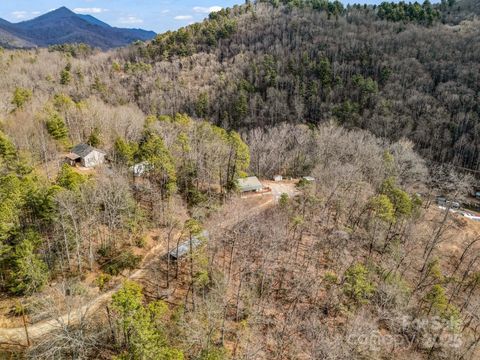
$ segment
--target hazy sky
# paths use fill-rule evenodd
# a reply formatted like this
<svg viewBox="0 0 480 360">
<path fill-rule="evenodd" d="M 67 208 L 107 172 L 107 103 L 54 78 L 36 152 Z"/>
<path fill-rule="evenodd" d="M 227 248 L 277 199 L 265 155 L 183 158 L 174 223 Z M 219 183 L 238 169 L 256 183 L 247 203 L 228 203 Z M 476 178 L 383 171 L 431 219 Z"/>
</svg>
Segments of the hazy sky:
<svg viewBox="0 0 480 360">
<path fill-rule="evenodd" d="M 0 0 L 0 18 L 13 22 L 18 22 L 31 19 L 44 13 L 62 6 L 66 6 L 73 11 L 84 14 L 90 14 L 113 26 L 142 28 L 159 32 L 171 29 L 175 29 L 201 20 L 209 14 L 212 10 L 244 3 L 244 0 Z"/>
<path fill-rule="evenodd" d="M 119 27 L 140 28 L 161 32 L 178 28 L 203 19 L 211 12 L 222 7 L 229 7 L 235 4 L 243 4 L 245 0 L 0 0 L 0 18 L 13 22 L 28 20 L 54 9 L 65 6 L 78 13 L 90 14 L 111 25 Z M 345 0 L 342 2 L 378 3 L 383 0 Z"/>
</svg>

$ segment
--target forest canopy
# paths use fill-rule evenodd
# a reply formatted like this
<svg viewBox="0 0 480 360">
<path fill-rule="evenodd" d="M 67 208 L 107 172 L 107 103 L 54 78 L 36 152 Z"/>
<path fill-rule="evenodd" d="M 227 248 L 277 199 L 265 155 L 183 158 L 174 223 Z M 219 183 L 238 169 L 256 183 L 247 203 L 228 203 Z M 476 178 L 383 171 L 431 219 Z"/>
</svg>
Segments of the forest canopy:
<svg viewBox="0 0 480 360">
<path fill-rule="evenodd" d="M 477 359 L 480 349 L 480 230 L 469 211 L 456 209 L 474 188 L 471 170 L 480 170 L 480 26 L 474 2 L 408 3 L 385 2 L 378 5 L 351 5 L 321 0 L 262 0 L 214 12 L 203 22 L 161 34 L 151 41 L 105 52 L 80 44 L 57 45 L 46 49 L 0 50 L 0 291 L 0 321 L 9 325 L 0 329 L 0 340 L 20 346 L 27 358 L 38 359 L 274 359 Z M 261 185 L 250 193 L 240 186 L 248 180 Z M 92 156 L 96 166 L 85 166 L 86 157 Z"/>
</svg>

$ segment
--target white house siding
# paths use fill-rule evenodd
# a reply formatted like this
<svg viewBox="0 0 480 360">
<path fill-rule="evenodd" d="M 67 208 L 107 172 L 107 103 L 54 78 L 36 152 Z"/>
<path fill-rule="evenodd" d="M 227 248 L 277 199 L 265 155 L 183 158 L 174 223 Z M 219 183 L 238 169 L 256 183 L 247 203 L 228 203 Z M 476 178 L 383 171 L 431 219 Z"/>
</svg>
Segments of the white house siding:
<svg viewBox="0 0 480 360">
<path fill-rule="evenodd" d="M 133 175 L 138 177 L 142 176 L 148 172 L 153 169 L 153 166 L 148 163 L 150 162 L 147 161 L 143 161 L 145 162 L 138 163 L 130 167 L 130 171 L 134 174 Z"/>
<path fill-rule="evenodd" d="M 101 152 L 94 150 L 82 159 L 82 164 L 84 167 L 91 168 L 99 165 L 104 163 L 105 158 L 105 154 Z"/>
</svg>

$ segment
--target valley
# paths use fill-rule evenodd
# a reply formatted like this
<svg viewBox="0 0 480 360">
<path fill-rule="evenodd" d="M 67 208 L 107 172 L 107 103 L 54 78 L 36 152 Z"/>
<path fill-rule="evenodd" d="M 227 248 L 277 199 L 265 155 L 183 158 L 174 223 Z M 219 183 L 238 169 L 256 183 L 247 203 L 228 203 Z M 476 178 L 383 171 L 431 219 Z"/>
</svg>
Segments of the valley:
<svg viewBox="0 0 480 360">
<path fill-rule="evenodd" d="M 480 82 L 480 34 L 478 0 L 413 3 L 347 4 L 317 0 L 257 0 L 227 8 L 216 7 L 205 19 L 159 35 L 144 30 L 115 28 L 91 16 L 80 15 L 63 6 L 34 19 L 14 24 L 0 19 L 0 129 L 0 340 L 1 358 L 36 359 L 193 360 L 262 359 L 379 359 L 472 360 L 480 357 L 480 227 L 478 205 Z M 210 8 L 191 8 L 199 15 Z M 151 6 L 160 14 L 159 3 Z"/>
</svg>

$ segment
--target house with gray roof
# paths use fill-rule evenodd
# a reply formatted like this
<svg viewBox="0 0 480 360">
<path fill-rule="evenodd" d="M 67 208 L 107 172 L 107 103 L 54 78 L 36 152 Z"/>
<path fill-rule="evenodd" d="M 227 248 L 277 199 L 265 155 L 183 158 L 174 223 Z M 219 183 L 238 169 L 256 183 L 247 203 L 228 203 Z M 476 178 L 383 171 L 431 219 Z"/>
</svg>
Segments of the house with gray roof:
<svg viewBox="0 0 480 360">
<path fill-rule="evenodd" d="M 257 192 L 262 190 L 263 189 L 263 185 L 262 184 L 256 176 L 250 176 L 252 177 L 240 178 L 237 180 L 238 186 L 239 191 L 243 193 L 246 192 Z"/>
<path fill-rule="evenodd" d="M 106 154 L 104 151 L 95 148 L 87 144 L 79 144 L 72 148 L 70 153 L 66 155 L 66 160 L 70 165 L 75 166 L 79 165 L 88 168 L 93 168 L 104 163 Z"/>
<path fill-rule="evenodd" d="M 196 248 L 200 246 L 202 242 L 208 239 L 209 235 L 207 231 L 203 231 L 200 235 L 196 236 L 192 236 L 192 238 L 185 241 L 169 252 L 168 256 L 174 261 L 178 260 L 186 255 L 190 252 L 190 245 L 192 248 L 192 252 Z"/>
</svg>

